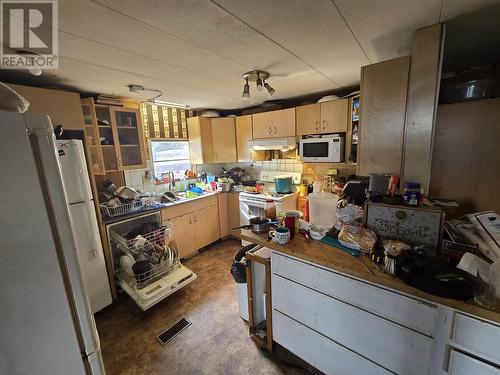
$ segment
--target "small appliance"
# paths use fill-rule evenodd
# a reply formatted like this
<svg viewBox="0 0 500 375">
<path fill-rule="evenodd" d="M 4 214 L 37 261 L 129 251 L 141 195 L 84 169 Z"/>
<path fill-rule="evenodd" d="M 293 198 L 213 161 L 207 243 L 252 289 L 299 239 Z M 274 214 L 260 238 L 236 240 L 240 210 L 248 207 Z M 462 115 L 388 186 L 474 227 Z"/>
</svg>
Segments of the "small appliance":
<svg viewBox="0 0 500 375">
<path fill-rule="evenodd" d="M 344 137 L 337 135 L 327 135 L 329 136 L 301 139 L 300 142 L 300 160 L 304 162 L 344 162 Z"/>
</svg>

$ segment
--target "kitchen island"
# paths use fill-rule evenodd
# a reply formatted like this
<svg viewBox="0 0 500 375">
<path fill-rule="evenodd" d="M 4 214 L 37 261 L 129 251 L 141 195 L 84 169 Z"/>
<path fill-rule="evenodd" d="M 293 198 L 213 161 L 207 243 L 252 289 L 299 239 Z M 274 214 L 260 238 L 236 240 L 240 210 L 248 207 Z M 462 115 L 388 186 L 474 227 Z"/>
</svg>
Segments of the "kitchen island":
<svg viewBox="0 0 500 375">
<path fill-rule="evenodd" d="M 325 373 L 354 374 L 366 373 L 429 374 L 447 373 L 454 374 L 500 374 L 500 314 L 480 307 L 472 303 L 439 297 L 423 292 L 404 283 L 399 279 L 379 271 L 366 257 L 356 258 L 339 249 L 298 235 L 284 246 L 268 241 L 266 235 L 257 235 L 247 230 L 241 230 L 240 235 L 244 240 L 273 249 L 271 260 L 272 328 L 274 341 Z"/>
</svg>

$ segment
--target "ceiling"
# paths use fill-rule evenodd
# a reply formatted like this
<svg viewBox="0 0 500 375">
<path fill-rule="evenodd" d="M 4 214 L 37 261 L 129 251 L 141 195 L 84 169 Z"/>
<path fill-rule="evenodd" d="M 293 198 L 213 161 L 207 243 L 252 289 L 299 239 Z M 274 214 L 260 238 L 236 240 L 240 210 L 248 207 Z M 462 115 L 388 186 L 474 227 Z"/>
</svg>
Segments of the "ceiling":
<svg viewBox="0 0 500 375">
<path fill-rule="evenodd" d="M 276 90 L 275 99 L 289 98 L 324 91 L 345 90 L 359 85 L 359 74 L 361 66 L 408 54 L 412 32 L 417 29 L 475 12 L 499 2 L 488 0 L 298 0 L 169 0 L 59 0 L 59 70 L 45 71 L 41 77 L 35 77 L 23 72 L 21 76 L 11 71 L 3 71 L 0 76 L 2 80 L 28 78 L 31 85 L 57 84 L 84 92 L 114 94 L 141 99 L 148 99 L 148 93 L 128 93 L 127 85 L 133 83 L 164 91 L 162 99 L 186 104 L 192 107 L 230 109 L 259 104 L 270 98 L 264 93 L 257 93 L 251 86 L 251 101 L 241 99 L 243 73 L 254 68 L 271 71 L 269 82 Z"/>
</svg>

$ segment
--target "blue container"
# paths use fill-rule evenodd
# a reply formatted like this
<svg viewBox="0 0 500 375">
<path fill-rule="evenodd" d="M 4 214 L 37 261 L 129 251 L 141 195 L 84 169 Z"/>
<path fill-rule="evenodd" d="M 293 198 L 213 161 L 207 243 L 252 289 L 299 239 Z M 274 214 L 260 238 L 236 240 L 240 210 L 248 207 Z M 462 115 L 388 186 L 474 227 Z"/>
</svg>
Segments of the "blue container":
<svg viewBox="0 0 500 375">
<path fill-rule="evenodd" d="M 405 203 L 406 204 L 412 206 L 418 206 L 420 201 L 420 187 L 421 187 L 419 183 L 407 182 L 404 186 L 403 199 Z"/>
<path fill-rule="evenodd" d="M 275 189 L 276 193 L 283 194 L 287 194 L 292 192 L 293 190 L 293 180 L 291 176 L 276 176 L 274 181 L 275 183 Z"/>
</svg>

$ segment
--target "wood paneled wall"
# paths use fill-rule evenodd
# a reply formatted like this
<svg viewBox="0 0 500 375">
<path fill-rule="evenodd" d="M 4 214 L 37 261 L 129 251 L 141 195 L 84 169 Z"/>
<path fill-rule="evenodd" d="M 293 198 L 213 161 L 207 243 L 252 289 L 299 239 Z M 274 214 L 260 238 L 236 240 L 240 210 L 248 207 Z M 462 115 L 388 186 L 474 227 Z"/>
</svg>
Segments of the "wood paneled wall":
<svg viewBox="0 0 500 375">
<path fill-rule="evenodd" d="M 442 105 L 438 107 L 433 150 L 430 187 L 430 195 L 456 199 L 461 207 L 455 211 L 457 215 L 486 210 L 494 210 L 500 213 L 500 99 L 490 99 L 470 102 Z"/>
</svg>

